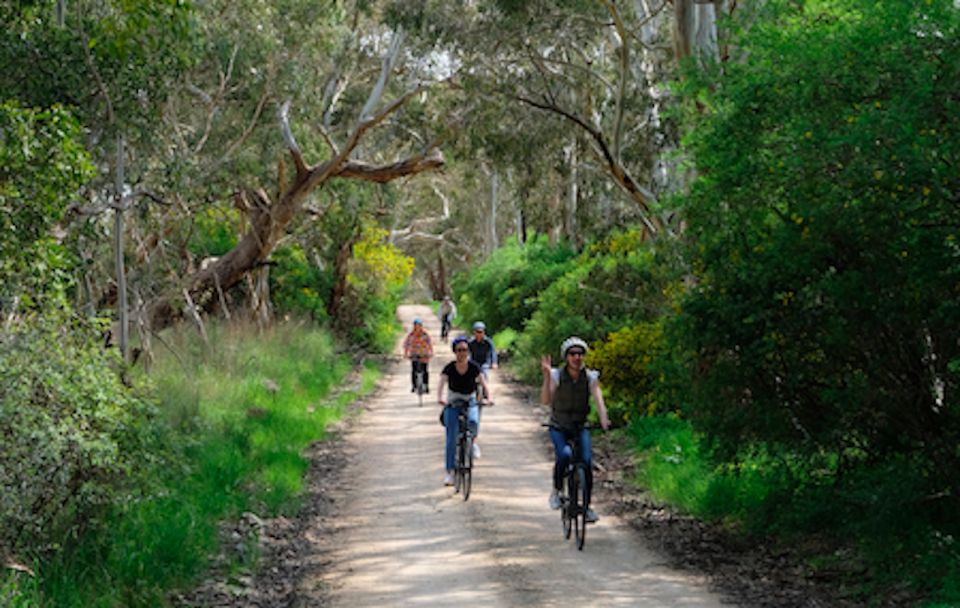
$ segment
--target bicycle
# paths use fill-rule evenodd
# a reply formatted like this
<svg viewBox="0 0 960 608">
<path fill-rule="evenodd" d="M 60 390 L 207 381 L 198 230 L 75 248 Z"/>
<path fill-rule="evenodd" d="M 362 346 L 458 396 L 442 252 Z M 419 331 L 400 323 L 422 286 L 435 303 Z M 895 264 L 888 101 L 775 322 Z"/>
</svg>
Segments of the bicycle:
<svg viewBox="0 0 960 608">
<path fill-rule="evenodd" d="M 593 428 L 585 425 L 578 428 L 574 434 L 566 438 L 566 444 L 571 448 L 572 456 L 562 476 L 563 484 L 558 494 L 560 499 L 560 512 L 564 538 L 569 539 L 573 531 L 578 550 L 582 551 L 585 543 L 587 521 L 587 513 L 589 506 L 587 499 L 587 473 L 586 466 L 581 457 L 578 438 L 581 430 Z M 556 430 L 563 430 L 550 424 L 541 425 Z"/>
<path fill-rule="evenodd" d="M 473 451 L 473 433 L 469 430 L 467 415 L 470 402 L 463 399 L 457 399 L 448 405 L 458 409 L 458 434 L 455 449 L 454 489 L 456 494 L 462 492 L 464 501 L 469 499 L 472 483 Z M 478 407 L 482 408 L 485 404 L 478 400 Z"/>
<path fill-rule="evenodd" d="M 419 406 L 423 407 L 423 396 L 426 392 L 425 378 L 425 370 L 427 363 L 421 360 L 421 357 L 417 355 L 413 355 L 411 359 L 416 365 L 415 379 L 414 383 L 415 391 L 419 400 Z"/>
<path fill-rule="evenodd" d="M 446 314 L 442 315 L 441 322 L 441 341 L 446 343 L 448 338 L 451 325 L 450 314 Z"/>
</svg>

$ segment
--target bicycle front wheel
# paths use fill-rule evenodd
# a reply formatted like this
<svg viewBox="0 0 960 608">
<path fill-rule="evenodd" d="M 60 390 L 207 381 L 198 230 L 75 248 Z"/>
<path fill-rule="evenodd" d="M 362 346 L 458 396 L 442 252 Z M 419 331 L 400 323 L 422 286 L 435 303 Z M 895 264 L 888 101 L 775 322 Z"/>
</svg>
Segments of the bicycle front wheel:
<svg viewBox="0 0 960 608">
<path fill-rule="evenodd" d="M 426 391 L 426 388 L 424 380 L 424 372 L 421 370 L 419 370 L 416 375 L 415 387 L 415 391 L 418 397 L 419 402 L 419 406 L 423 407 L 423 396 Z"/>
<path fill-rule="evenodd" d="M 562 520 L 564 538 L 569 539 L 571 535 L 574 519 L 574 515 L 576 506 L 574 500 L 576 493 L 576 481 L 573 475 L 567 474 L 564 478 L 564 483 L 565 487 L 561 491 L 561 507 L 560 511 Z"/>
<path fill-rule="evenodd" d="M 469 498 L 472 482 L 472 463 L 473 459 L 472 452 L 472 439 L 468 435 L 464 435 L 463 445 L 461 450 L 463 455 L 462 466 L 463 490 L 463 497 L 465 501 Z"/>
<path fill-rule="evenodd" d="M 463 456 L 462 441 L 458 438 L 455 448 L 455 460 L 454 485 L 455 493 L 459 493 L 463 485 Z"/>
<path fill-rule="evenodd" d="M 585 542 L 587 523 L 587 517 L 586 519 L 588 505 L 586 501 L 586 494 L 587 486 L 585 465 L 579 463 L 576 469 L 577 497 L 576 502 L 580 504 L 576 512 L 576 520 L 574 526 L 576 533 L 576 541 L 578 550 L 582 551 Z"/>
</svg>

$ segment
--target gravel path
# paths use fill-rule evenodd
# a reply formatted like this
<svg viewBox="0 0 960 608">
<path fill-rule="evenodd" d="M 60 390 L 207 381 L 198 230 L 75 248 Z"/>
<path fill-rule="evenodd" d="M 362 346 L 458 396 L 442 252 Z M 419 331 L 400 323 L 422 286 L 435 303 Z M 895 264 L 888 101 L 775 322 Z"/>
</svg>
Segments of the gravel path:
<svg viewBox="0 0 960 608">
<path fill-rule="evenodd" d="M 380 389 L 344 437 L 345 461 L 335 488 L 328 488 L 325 500 L 336 504 L 336 518 L 323 512 L 303 530 L 308 545 L 293 606 L 557 606 L 564 605 L 720 607 L 720 598 L 708 589 L 704 577 L 668 567 L 662 557 L 648 550 L 629 526 L 596 503 L 602 521 L 590 527 L 583 553 L 562 537 L 559 516 L 546 507 L 552 458 L 544 440 L 540 409 L 498 379 L 496 369 L 492 373 L 492 394 L 497 406 L 484 410 L 479 440 L 484 456 L 475 464 L 473 492 L 468 502 L 442 485 L 443 429 L 439 424 L 435 390 L 442 365 L 454 358 L 445 345 L 439 344 L 430 368 L 432 391 L 421 408 L 409 390 L 409 363 L 398 359 L 391 365 Z M 398 313 L 406 328 L 414 317 L 422 317 L 431 336 L 439 335 L 439 322 L 426 306 L 403 306 Z"/>
</svg>

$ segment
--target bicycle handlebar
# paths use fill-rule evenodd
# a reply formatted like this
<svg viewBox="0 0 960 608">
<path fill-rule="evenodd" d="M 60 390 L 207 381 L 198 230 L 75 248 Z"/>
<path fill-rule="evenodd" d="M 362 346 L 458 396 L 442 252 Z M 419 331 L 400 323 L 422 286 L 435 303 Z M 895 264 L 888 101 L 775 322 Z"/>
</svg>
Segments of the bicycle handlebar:
<svg viewBox="0 0 960 608">
<path fill-rule="evenodd" d="M 557 425 L 549 423 L 542 423 L 541 426 L 547 428 L 563 431 L 595 430 L 599 429 L 602 430 L 602 426 L 592 423 L 587 423 L 580 425 L 578 425 L 574 428 L 570 429 L 561 427 Z"/>
</svg>

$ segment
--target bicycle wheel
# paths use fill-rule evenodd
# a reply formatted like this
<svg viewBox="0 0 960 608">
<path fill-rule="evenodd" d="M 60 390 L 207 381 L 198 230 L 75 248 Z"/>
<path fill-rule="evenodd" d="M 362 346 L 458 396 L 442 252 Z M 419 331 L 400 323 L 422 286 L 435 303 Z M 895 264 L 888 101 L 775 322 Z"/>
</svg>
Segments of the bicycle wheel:
<svg viewBox="0 0 960 608">
<path fill-rule="evenodd" d="M 577 497 L 576 502 L 580 504 L 576 514 L 576 520 L 574 526 L 576 533 L 576 541 L 578 550 L 582 551 L 585 542 L 587 523 L 586 516 L 588 505 L 586 501 L 586 492 L 587 488 L 585 464 L 579 463 L 576 467 L 576 471 Z"/>
<path fill-rule="evenodd" d="M 455 447 L 455 460 L 454 485 L 455 493 L 459 493 L 463 485 L 463 479 L 462 475 L 463 469 L 463 460 L 462 439 L 459 435 Z"/>
<path fill-rule="evenodd" d="M 463 470 L 462 474 L 463 480 L 463 497 L 465 501 L 469 498 L 472 484 L 472 463 L 473 459 L 472 452 L 472 438 L 465 433 L 462 451 L 464 455 L 463 460 Z"/>
<path fill-rule="evenodd" d="M 418 396 L 419 406 L 422 407 L 423 405 L 423 396 L 425 392 L 425 388 L 423 378 L 423 374 L 422 370 L 417 372 L 416 379 L 416 392 Z"/>
<path fill-rule="evenodd" d="M 563 531 L 565 539 L 569 539 L 571 535 L 574 518 L 575 506 L 573 498 L 576 496 L 576 484 L 575 477 L 567 473 L 564 477 L 563 483 L 565 487 L 561 489 L 560 495 L 561 505 L 560 511 L 562 520 Z"/>
</svg>

